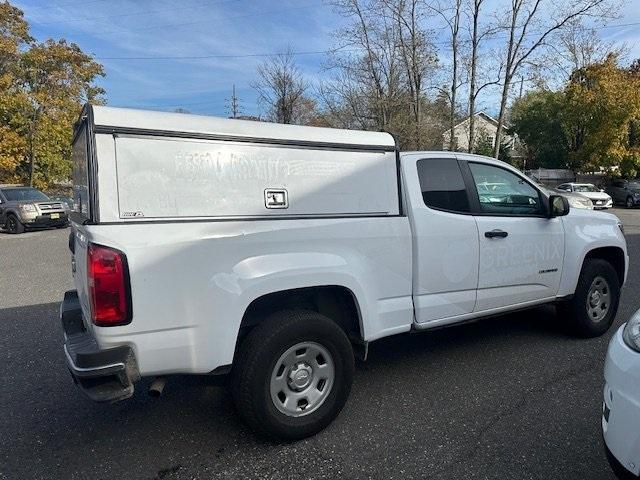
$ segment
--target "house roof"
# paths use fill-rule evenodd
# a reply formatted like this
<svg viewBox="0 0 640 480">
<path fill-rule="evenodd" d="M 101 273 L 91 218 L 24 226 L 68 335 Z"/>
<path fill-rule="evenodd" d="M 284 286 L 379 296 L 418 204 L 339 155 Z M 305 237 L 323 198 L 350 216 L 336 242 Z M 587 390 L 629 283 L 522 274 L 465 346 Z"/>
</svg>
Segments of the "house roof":
<svg viewBox="0 0 640 480">
<path fill-rule="evenodd" d="M 491 123 L 495 124 L 493 125 L 498 125 L 498 121 L 486 113 L 484 112 L 475 112 L 474 116 L 483 118 Z M 466 118 L 461 122 L 454 126 L 454 128 L 455 128 L 469 122 L 469 117 Z"/>
</svg>

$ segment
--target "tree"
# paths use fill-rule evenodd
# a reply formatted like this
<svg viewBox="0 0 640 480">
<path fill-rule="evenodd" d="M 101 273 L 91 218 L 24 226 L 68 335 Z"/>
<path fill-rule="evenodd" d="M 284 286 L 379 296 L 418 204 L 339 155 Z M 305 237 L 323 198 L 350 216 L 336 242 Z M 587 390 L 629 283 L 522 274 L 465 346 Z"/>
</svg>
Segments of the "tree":
<svg viewBox="0 0 640 480">
<path fill-rule="evenodd" d="M 559 42 L 550 44 L 551 53 L 548 57 L 550 67 L 561 74 L 563 82 L 570 77 L 573 72 L 593 64 L 604 62 L 609 55 L 613 54 L 619 58 L 623 56 L 626 47 L 603 40 L 597 30 L 584 26 L 580 20 L 575 20 L 568 23 L 559 36 Z"/>
<path fill-rule="evenodd" d="M 495 76 L 496 80 L 490 79 L 485 81 L 479 85 L 479 77 L 480 47 L 483 40 L 490 38 L 496 31 L 495 27 L 483 28 L 480 23 L 481 11 L 485 0 L 469 0 L 465 11 L 470 20 L 470 30 L 469 74 L 468 110 L 469 126 L 469 145 L 468 149 L 469 153 L 474 153 L 475 143 L 475 125 L 476 103 L 480 94 L 485 88 L 499 83 L 502 66 L 501 64 L 496 76 L 494 71 L 491 75 L 486 75 L 485 78 Z"/>
<path fill-rule="evenodd" d="M 267 106 L 269 118 L 273 121 L 286 124 L 299 123 L 299 119 L 296 115 L 305 97 L 305 93 L 308 88 L 308 83 L 304 78 L 301 71 L 294 62 L 294 54 L 290 48 L 285 53 L 270 57 L 258 67 L 259 80 L 251 84 L 258 93 L 259 101 Z"/>
<path fill-rule="evenodd" d="M 335 77 L 323 85 L 323 98 L 334 104 L 328 107 L 337 112 L 337 104 L 344 103 L 348 105 L 354 121 L 360 124 L 363 128 L 381 131 L 390 131 L 395 118 L 402 109 L 403 99 L 403 68 L 400 56 L 398 24 L 383 10 L 384 6 L 379 0 L 332 0 L 330 3 L 339 14 L 349 20 L 348 24 L 337 32 L 336 36 L 339 40 L 337 47 L 327 61 L 327 68 L 335 73 Z M 357 50 L 354 54 L 343 52 L 348 48 Z"/>
<path fill-rule="evenodd" d="M 26 125 L 25 136 L 28 148 L 27 159 L 29 166 L 29 183 L 33 186 L 37 176 L 39 182 L 45 183 L 52 180 L 62 180 L 70 176 L 70 162 L 58 160 L 69 156 L 72 126 L 82 105 L 87 102 L 101 103 L 104 91 L 93 83 L 96 77 L 104 75 L 102 67 L 76 45 L 63 40 L 55 41 L 50 39 L 44 42 L 34 44 L 22 55 L 23 87 L 28 99 L 28 107 L 23 113 Z M 42 162 L 41 169 L 37 171 L 38 161 Z"/>
<path fill-rule="evenodd" d="M 426 75 L 436 67 L 437 59 L 428 38 L 428 34 L 421 24 L 421 18 L 423 14 L 421 8 L 422 0 L 385 0 L 384 4 L 392 17 L 397 23 L 397 28 L 400 54 L 404 65 L 412 119 L 414 136 L 411 143 L 414 149 L 421 149 L 424 142 L 422 128 L 424 99 L 425 95 L 424 88 L 424 80 Z"/>
<path fill-rule="evenodd" d="M 23 125 L 23 119 L 18 113 L 28 105 L 26 97 L 20 88 L 19 78 L 19 61 L 22 49 L 33 40 L 28 34 L 28 24 L 24 19 L 23 12 L 6 2 L 1 2 L 0 7 L 0 181 L 16 182 L 20 180 L 16 172 L 22 158 L 26 153 L 26 143 L 23 138 L 18 132 Z"/>
<path fill-rule="evenodd" d="M 34 40 L 29 34 L 28 24 L 24 19 L 23 11 L 6 2 L 0 3 L 0 75 L 4 75 L 8 73 L 15 73 L 15 67 L 22 48 Z"/>
<path fill-rule="evenodd" d="M 545 89 L 529 91 L 522 97 L 515 101 L 511 110 L 511 119 L 513 130 L 524 144 L 527 157 L 533 166 L 548 168 L 566 168 L 568 159 L 568 145 L 567 138 L 564 133 L 561 119 L 565 103 L 564 93 L 560 91 L 556 92 Z"/>
<path fill-rule="evenodd" d="M 493 147 L 493 139 L 486 130 L 482 129 L 477 132 L 478 134 L 474 141 L 473 149 L 475 153 L 479 155 L 490 156 L 492 155 Z"/>
<path fill-rule="evenodd" d="M 511 85 L 515 76 L 526 63 L 532 60 L 535 53 L 542 47 L 546 45 L 546 41 L 554 34 L 558 32 L 569 23 L 590 15 L 603 14 L 604 8 L 611 2 L 607 0 L 558 0 L 546 2 L 542 0 L 510 0 L 510 6 L 505 15 L 504 28 L 507 33 L 506 52 L 504 60 L 504 70 L 502 80 L 502 89 L 494 155 L 497 159 L 499 153 L 507 111 L 507 104 Z"/>
<path fill-rule="evenodd" d="M 566 104 L 561 117 L 564 131 L 568 138 L 569 156 L 569 164 L 571 168 L 592 171 L 615 166 L 619 166 L 624 174 L 635 176 L 640 170 L 640 147 L 634 139 L 634 125 L 640 118 L 640 78 L 628 69 L 619 68 L 616 55 L 609 55 L 604 62 L 593 64 L 575 71 L 564 92 Z"/>
<path fill-rule="evenodd" d="M 448 32 L 448 41 L 451 52 L 451 71 L 449 87 L 450 112 L 449 115 L 449 150 L 456 150 L 455 139 L 456 111 L 458 90 L 462 85 L 459 74 L 459 61 L 461 56 L 460 35 L 460 31 L 463 9 L 463 5 L 462 0 L 454 0 L 446 2 L 443 4 L 438 0 L 432 3 L 428 3 L 429 7 L 445 22 Z"/>
<path fill-rule="evenodd" d="M 442 148 L 441 103 L 432 101 L 427 94 L 437 66 L 437 57 L 431 40 L 432 32 L 428 28 L 425 0 L 333 0 L 329 2 L 340 15 L 347 20 L 346 26 L 336 32 L 337 44 L 325 64 L 331 76 L 318 87 L 319 105 L 329 125 L 345 128 L 356 128 L 391 132 L 401 147 L 407 149 L 421 149 L 429 146 Z"/>
<path fill-rule="evenodd" d="M 27 182 L 40 188 L 46 188 L 52 184 L 69 179 L 71 167 L 70 158 L 70 147 L 73 125 L 83 103 L 88 102 L 101 103 L 104 91 L 93 83 L 97 77 L 104 75 L 101 65 L 80 50 L 78 46 L 65 40 L 36 42 L 29 36 L 28 27 L 22 12 L 4 1 L 0 6 L 0 152 L 0 181 Z"/>
</svg>

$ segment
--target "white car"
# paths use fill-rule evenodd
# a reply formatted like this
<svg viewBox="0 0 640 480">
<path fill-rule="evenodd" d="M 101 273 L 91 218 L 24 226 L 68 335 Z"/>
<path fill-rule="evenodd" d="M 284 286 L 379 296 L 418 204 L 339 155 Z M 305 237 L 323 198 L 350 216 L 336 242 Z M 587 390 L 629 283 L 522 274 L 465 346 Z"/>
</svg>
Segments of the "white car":
<svg viewBox="0 0 640 480">
<path fill-rule="evenodd" d="M 115 401 L 131 397 L 139 377 L 159 377 L 151 390 L 158 393 L 167 374 L 228 375 L 239 414 L 257 432 L 279 439 L 297 439 L 317 433 L 336 417 L 348 399 L 354 372 L 354 354 L 365 359 L 370 341 L 404 332 L 433 329 L 543 304 L 556 304 L 576 335 L 588 338 L 604 334 L 615 319 L 620 289 L 628 271 L 627 246 L 616 216 L 571 208 L 564 196 L 545 193 L 518 170 L 496 159 L 454 152 L 400 152 L 391 134 L 234 120 L 182 114 L 87 106 L 78 121 L 73 146 L 74 209 L 70 242 L 75 289 L 66 293 L 61 309 L 66 361 L 79 387 L 94 401 Z"/>
<path fill-rule="evenodd" d="M 604 190 L 597 188 L 595 185 L 587 183 L 565 183 L 556 187 L 556 189 L 561 191 L 577 193 L 586 197 L 591 200 L 594 209 L 602 209 L 611 208 L 613 205 L 613 201 L 610 195 L 604 192 Z"/>
<path fill-rule="evenodd" d="M 632 317 L 626 324 L 619 328 L 610 342 L 607 354 L 604 373 L 605 379 L 602 427 L 608 458 L 612 467 L 620 478 L 640 478 L 640 309 Z"/>
</svg>

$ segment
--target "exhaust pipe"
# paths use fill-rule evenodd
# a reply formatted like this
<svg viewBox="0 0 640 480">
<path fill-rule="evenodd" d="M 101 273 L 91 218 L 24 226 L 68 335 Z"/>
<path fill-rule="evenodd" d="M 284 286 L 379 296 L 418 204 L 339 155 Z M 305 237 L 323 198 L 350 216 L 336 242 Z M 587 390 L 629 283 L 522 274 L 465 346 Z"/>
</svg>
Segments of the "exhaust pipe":
<svg viewBox="0 0 640 480">
<path fill-rule="evenodd" d="M 149 387 L 148 392 L 150 396 L 155 398 L 160 397 L 163 391 L 167 381 L 167 377 L 156 377 L 152 382 Z"/>
</svg>

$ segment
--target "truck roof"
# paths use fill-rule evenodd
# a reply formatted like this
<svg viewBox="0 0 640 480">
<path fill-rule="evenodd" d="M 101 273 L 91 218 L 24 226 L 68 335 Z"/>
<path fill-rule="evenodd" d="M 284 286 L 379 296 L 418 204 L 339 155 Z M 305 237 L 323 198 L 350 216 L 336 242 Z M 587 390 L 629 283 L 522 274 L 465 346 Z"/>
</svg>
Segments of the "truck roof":
<svg viewBox="0 0 640 480">
<path fill-rule="evenodd" d="M 93 122 L 95 127 L 152 131 L 167 133 L 174 132 L 190 134 L 253 138 L 282 141 L 351 145 L 359 147 L 371 146 L 388 150 L 395 149 L 396 145 L 393 137 L 388 133 L 280 124 L 247 120 L 241 120 L 199 115 L 99 106 L 92 106 L 93 114 Z"/>
</svg>

